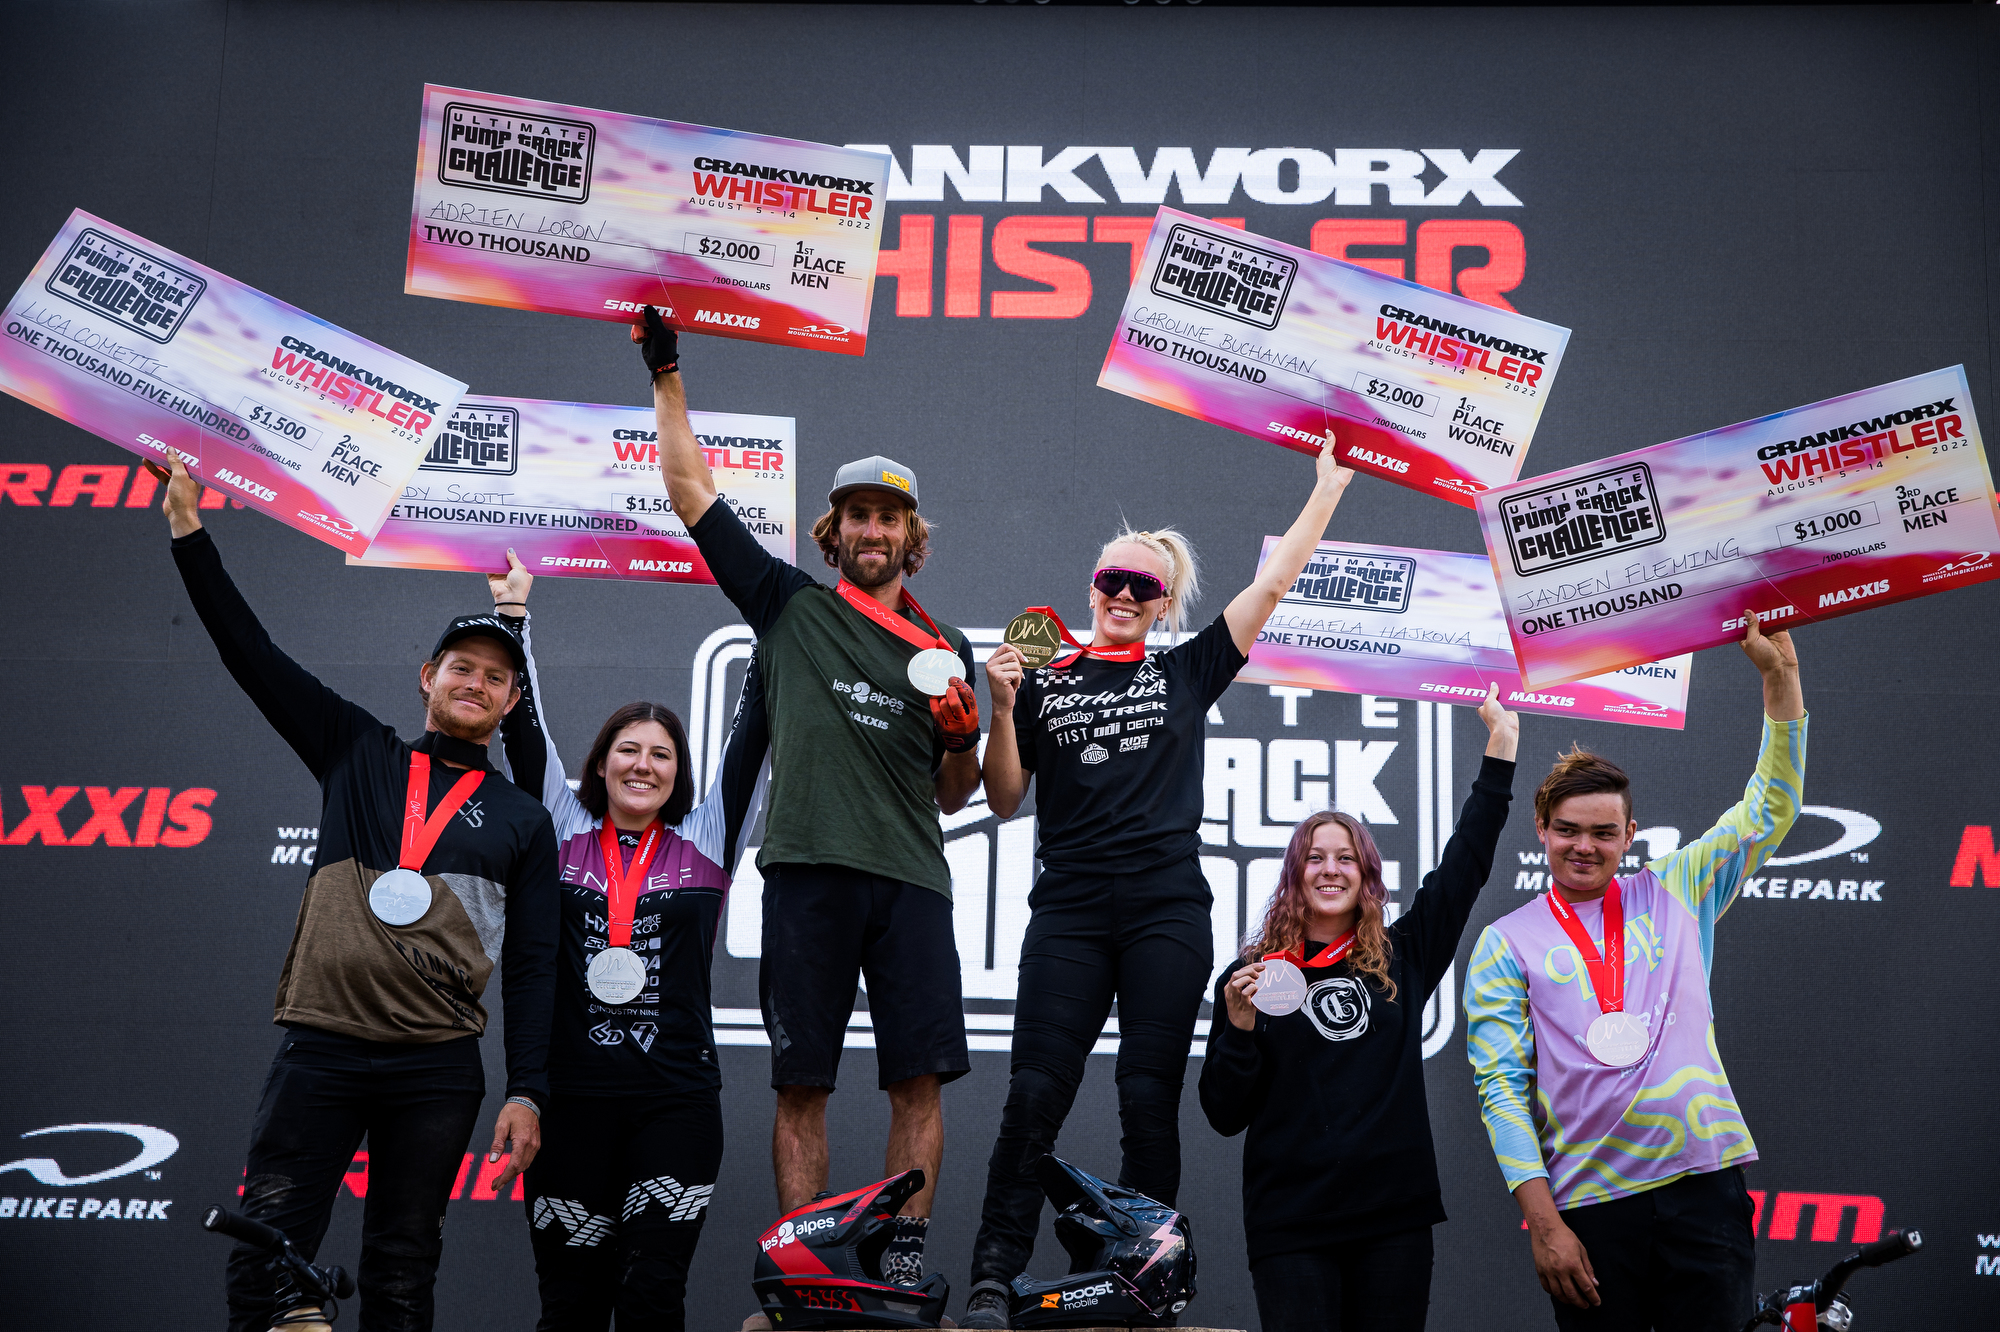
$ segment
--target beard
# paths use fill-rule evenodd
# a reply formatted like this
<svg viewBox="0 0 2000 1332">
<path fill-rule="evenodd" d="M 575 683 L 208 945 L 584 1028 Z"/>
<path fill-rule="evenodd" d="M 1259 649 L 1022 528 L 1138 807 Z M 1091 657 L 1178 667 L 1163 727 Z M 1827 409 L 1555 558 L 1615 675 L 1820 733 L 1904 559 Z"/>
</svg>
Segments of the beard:
<svg viewBox="0 0 2000 1332">
<path fill-rule="evenodd" d="M 454 712 L 448 692 L 435 686 L 426 704 L 429 721 L 436 730 L 453 738 L 477 744 L 485 744 L 499 724 L 500 715 L 489 714 L 475 723 Z"/>
<path fill-rule="evenodd" d="M 871 589 L 883 586 L 893 581 L 901 573 L 905 548 L 904 543 L 872 542 L 864 548 L 870 551 L 883 551 L 886 557 L 879 567 L 872 569 L 860 563 L 857 557 L 858 543 L 842 541 L 837 548 L 837 562 L 842 577 L 858 588 Z"/>
</svg>

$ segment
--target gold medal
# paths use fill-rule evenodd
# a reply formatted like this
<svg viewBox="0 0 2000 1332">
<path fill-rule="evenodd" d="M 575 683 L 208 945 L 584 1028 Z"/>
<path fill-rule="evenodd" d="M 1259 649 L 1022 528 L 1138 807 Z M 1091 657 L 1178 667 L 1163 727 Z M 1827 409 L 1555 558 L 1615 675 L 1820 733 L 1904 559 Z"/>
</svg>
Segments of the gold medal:
<svg viewBox="0 0 2000 1332">
<path fill-rule="evenodd" d="M 1065 649 L 1061 629 L 1051 615 L 1038 610 L 1028 610 L 1015 617 L 1005 631 L 1004 642 L 1018 651 L 1029 669 L 1038 669 L 1047 665 Z"/>
</svg>

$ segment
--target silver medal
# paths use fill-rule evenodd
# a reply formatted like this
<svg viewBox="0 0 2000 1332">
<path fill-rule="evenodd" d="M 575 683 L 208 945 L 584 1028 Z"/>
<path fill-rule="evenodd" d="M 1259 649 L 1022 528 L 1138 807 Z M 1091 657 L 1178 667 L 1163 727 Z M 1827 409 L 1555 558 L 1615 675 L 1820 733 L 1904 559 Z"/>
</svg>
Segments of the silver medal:
<svg viewBox="0 0 2000 1332">
<path fill-rule="evenodd" d="M 632 950 L 622 947 L 607 947 L 592 958 L 587 970 L 587 985 L 592 995 L 600 1002 L 611 1005 L 622 1005 L 637 997 L 644 989 L 647 977 L 645 964 Z"/>
<path fill-rule="evenodd" d="M 410 869 L 398 868 L 378 877 L 369 890 L 368 900 L 371 911 L 383 923 L 398 927 L 410 925 L 423 917 L 430 908 L 433 898 L 432 886 L 424 876 Z"/>
<path fill-rule="evenodd" d="M 963 661 L 957 653 L 943 648 L 930 648 L 919 652 L 909 660 L 906 670 L 910 682 L 923 693 L 938 698 L 949 692 L 951 680 L 955 677 L 963 678 L 966 673 Z"/>
<path fill-rule="evenodd" d="M 1593 1020 L 1586 1034 L 1586 1043 L 1593 1057 L 1604 1065 L 1620 1068 L 1627 1067 L 1639 1061 L 1646 1054 L 1649 1044 L 1649 1033 L 1645 1026 L 1622 1011 L 1605 1012 Z"/>
<path fill-rule="evenodd" d="M 1253 1007 L 1270 1016 L 1283 1016 L 1297 1011 L 1304 1003 L 1309 990 L 1301 970 L 1287 959 L 1279 958 L 1264 961 L 1264 969 L 1251 1000 Z"/>
</svg>

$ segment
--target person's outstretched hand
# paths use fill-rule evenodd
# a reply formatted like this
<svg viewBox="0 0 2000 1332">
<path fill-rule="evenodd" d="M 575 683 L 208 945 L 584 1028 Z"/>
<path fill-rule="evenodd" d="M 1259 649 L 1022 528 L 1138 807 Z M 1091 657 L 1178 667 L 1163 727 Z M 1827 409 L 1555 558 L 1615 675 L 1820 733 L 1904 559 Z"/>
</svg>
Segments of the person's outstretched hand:
<svg viewBox="0 0 2000 1332">
<path fill-rule="evenodd" d="M 1745 654 L 1763 677 L 1763 688 L 1766 714 L 1772 721 L 1783 722 L 1797 720 L 1805 716 L 1797 653 L 1788 630 L 1766 635 L 1762 632 L 1757 612 L 1745 610 L 1746 630 L 1741 645 Z"/>
<path fill-rule="evenodd" d="M 496 610 L 506 607 L 515 608 L 502 613 L 518 616 L 525 615 L 527 601 L 534 578 L 520 562 L 514 549 L 510 547 L 506 552 L 510 570 L 504 574 L 487 574 L 487 579 Z"/>
<path fill-rule="evenodd" d="M 944 736 L 944 746 L 948 752 L 963 753 L 976 747 L 979 737 L 979 710 L 973 689 L 961 678 L 953 677 L 946 694 L 931 699 L 930 708 Z"/>
<path fill-rule="evenodd" d="M 678 371 L 678 344 L 676 331 L 666 323 L 655 306 L 647 305 L 643 307 L 643 323 L 632 327 L 631 340 L 640 345 L 643 358 L 652 376 Z"/>
<path fill-rule="evenodd" d="M 178 454 L 170 449 L 167 453 L 168 467 L 162 467 L 148 459 L 142 463 L 165 486 L 161 509 L 169 522 L 171 535 L 177 539 L 203 527 L 198 514 L 201 486 L 191 475 Z"/>
<path fill-rule="evenodd" d="M 1515 760 L 1518 744 L 1520 719 L 1517 713 L 1504 709 L 1498 702 L 1498 683 L 1490 683 L 1488 697 L 1478 709 L 1478 715 L 1489 731 L 1489 742 L 1484 752 L 1488 756 L 1510 761 Z"/>
</svg>

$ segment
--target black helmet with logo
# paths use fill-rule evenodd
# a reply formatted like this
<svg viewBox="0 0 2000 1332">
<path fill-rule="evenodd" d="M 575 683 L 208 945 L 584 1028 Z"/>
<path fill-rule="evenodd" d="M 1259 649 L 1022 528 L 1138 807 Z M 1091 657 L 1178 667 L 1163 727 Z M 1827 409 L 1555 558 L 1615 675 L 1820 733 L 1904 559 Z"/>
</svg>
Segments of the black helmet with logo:
<svg viewBox="0 0 2000 1332">
<path fill-rule="evenodd" d="M 903 1205 L 925 1186 L 924 1172 L 915 1168 L 851 1193 L 824 1196 L 779 1219 L 761 1236 L 753 1273 L 753 1290 L 773 1329 L 937 1328 L 949 1294 L 948 1280 L 937 1272 L 915 1287 L 886 1282 L 881 1269 L 882 1253 L 895 1235 L 894 1218 Z"/>
<path fill-rule="evenodd" d="M 1094 1177 L 1049 1154 L 1037 1166 L 1042 1187 L 1057 1210 L 1053 1229 L 1071 1258 L 1071 1274 L 1056 1281 L 1039 1281 L 1025 1275 L 1014 1279 L 1011 1324 L 1015 1328 L 1132 1326 L 1171 1326 L 1195 1294 L 1195 1260 L 1188 1217 L 1153 1199 Z"/>
</svg>

